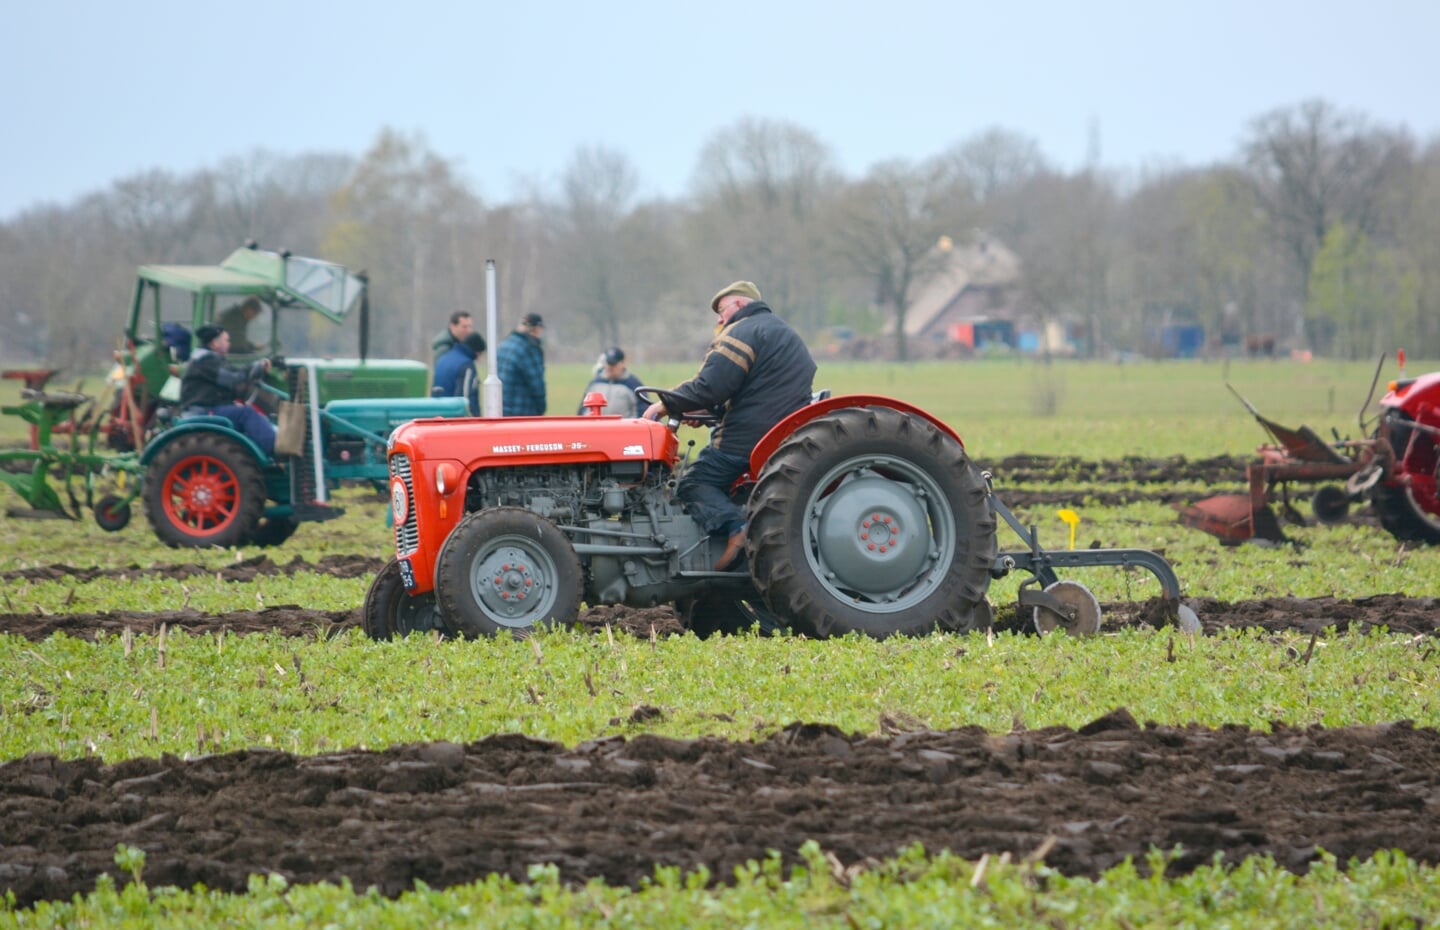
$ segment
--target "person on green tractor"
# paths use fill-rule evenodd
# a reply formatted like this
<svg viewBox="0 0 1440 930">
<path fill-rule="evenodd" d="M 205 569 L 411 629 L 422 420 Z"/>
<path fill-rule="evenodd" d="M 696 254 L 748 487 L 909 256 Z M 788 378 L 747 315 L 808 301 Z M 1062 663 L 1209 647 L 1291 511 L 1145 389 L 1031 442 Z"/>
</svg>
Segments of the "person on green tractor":
<svg viewBox="0 0 1440 930">
<path fill-rule="evenodd" d="M 276 428 L 264 414 L 240 398 L 246 387 L 269 371 L 271 364 L 268 358 L 257 359 L 247 369 L 231 364 L 225 359 L 230 347 L 230 333 L 220 326 L 208 323 L 195 332 L 200 345 L 193 353 L 182 374 L 179 405 L 182 416 L 206 414 L 220 416 L 232 422 L 236 429 L 252 440 L 268 455 L 274 455 Z"/>
</svg>

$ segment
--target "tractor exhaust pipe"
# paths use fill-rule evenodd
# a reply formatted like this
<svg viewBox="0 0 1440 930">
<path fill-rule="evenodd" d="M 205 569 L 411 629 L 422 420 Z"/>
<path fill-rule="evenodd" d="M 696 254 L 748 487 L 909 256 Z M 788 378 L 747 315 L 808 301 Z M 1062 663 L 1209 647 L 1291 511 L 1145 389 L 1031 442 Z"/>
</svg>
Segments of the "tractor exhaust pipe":
<svg viewBox="0 0 1440 930">
<path fill-rule="evenodd" d="M 486 259 L 486 317 L 487 373 L 482 385 L 482 416 L 489 418 L 500 418 L 503 414 L 503 386 L 498 376 L 495 361 L 498 349 L 497 330 L 498 307 L 497 302 L 497 274 L 495 259 Z"/>
</svg>

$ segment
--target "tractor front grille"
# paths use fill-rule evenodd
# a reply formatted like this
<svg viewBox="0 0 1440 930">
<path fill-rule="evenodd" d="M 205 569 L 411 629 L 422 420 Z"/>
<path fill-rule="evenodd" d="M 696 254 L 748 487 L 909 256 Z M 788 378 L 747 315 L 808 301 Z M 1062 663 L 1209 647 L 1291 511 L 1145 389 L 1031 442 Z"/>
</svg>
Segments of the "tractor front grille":
<svg viewBox="0 0 1440 930">
<path fill-rule="evenodd" d="M 409 504 L 406 510 L 406 517 L 403 523 L 395 526 L 397 557 L 406 557 L 418 551 L 418 523 L 416 513 L 416 505 L 410 460 L 407 455 L 397 454 L 390 457 L 390 469 L 392 476 L 403 480 Z"/>
</svg>

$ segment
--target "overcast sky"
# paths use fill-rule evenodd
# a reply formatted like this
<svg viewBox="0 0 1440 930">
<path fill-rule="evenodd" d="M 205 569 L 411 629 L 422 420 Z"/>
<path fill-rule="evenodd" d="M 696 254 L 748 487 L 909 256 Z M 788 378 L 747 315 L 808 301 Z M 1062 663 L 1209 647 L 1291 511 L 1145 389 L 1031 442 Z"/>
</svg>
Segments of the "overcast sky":
<svg viewBox="0 0 1440 930">
<path fill-rule="evenodd" d="M 434 151 L 454 162 L 483 199 L 506 200 L 530 183 L 552 184 L 577 146 L 600 144 L 626 153 L 638 170 L 645 195 L 683 195 L 703 143 L 746 116 L 788 121 L 816 133 L 851 177 L 884 159 L 923 159 L 995 125 L 1032 137 L 1062 169 L 1082 166 L 1095 140 L 1102 166 L 1122 169 L 1205 164 L 1232 157 L 1252 118 L 1317 96 L 1383 125 L 1407 127 L 1422 142 L 1440 137 L 1440 0 L 1203 0 L 1086 0 L 972 3 L 961 0 L 727 0 L 723 2 L 499 2 L 208 0 L 49 0 L 7 3 L 0 23 L 0 220 L 45 203 L 63 204 L 151 167 L 187 173 L 260 147 L 282 154 L 323 151 L 361 155 L 383 127 L 422 134 Z"/>
</svg>

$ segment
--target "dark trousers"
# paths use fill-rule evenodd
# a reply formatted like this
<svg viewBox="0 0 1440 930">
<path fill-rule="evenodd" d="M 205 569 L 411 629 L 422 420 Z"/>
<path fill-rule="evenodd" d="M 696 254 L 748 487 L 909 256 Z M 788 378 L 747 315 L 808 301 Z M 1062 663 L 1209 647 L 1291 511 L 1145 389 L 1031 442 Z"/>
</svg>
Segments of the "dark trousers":
<svg viewBox="0 0 1440 930">
<path fill-rule="evenodd" d="M 687 504 L 691 514 L 709 534 L 730 536 L 741 531 L 745 523 L 745 512 L 730 498 L 729 490 L 736 480 L 748 471 L 749 463 L 748 455 L 739 455 L 706 446 L 688 466 L 676 488 L 676 495 Z"/>
<path fill-rule="evenodd" d="M 276 437 L 276 428 L 264 415 L 250 405 L 237 403 L 218 406 L 210 409 L 210 413 L 230 420 L 237 430 L 252 440 L 268 455 L 273 455 Z"/>
</svg>

